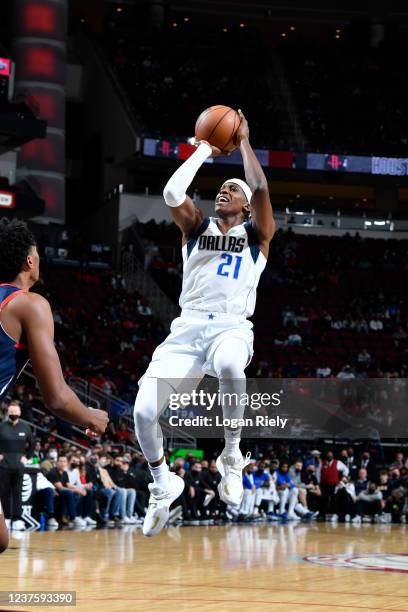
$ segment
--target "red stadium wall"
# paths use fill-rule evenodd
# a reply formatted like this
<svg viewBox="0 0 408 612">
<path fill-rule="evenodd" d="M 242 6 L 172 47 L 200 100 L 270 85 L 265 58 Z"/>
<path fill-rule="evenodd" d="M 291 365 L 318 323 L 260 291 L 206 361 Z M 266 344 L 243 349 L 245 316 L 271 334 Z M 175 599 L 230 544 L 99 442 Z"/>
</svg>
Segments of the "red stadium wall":
<svg viewBox="0 0 408 612">
<path fill-rule="evenodd" d="M 30 94 L 39 106 L 39 117 L 47 121 L 47 138 L 43 140 L 35 140 L 23 146 L 19 154 L 18 167 L 18 178 L 30 180 L 35 184 L 46 203 L 45 216 L 65 221 L 65 105 L 67 0 L 15 0 L 15 23 L 14 56 L 16 63 L 16 91 Z"/>
</svg>

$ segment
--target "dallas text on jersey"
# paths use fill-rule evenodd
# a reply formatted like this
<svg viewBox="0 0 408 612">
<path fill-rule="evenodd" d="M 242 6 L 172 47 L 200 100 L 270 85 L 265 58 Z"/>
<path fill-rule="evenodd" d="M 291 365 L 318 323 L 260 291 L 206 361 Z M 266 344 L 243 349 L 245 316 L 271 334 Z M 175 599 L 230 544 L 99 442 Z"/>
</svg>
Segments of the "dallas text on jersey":
<svg viewBox="0 0 408 612">
<path fill-rule="evenodd" d="M 240 253 L 243 251 L 245 244 L 245 237 L 238 238 L 233 236 L 226 236 L 200 235 L 198 242 L 198 250 L 223 251 L 228 251 L 236 253 Z"/>
</svg>

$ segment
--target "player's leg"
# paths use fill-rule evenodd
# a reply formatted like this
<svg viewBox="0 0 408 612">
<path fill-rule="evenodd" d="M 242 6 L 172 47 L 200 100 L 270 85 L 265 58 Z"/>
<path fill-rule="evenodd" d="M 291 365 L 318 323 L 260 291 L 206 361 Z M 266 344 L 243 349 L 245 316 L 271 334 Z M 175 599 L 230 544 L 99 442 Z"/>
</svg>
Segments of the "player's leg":
<svg viewBox="0 0 408 612">
<path fill-rule="evenodd" d="M 240 401 L 246 389 L 246 380 L 244 370 L 248 362 L 249 350 L 248 342 L 244 338 L 230 336 L 221 341 L 214 352 L 213 363 L 213 369 L 219 379 L 220 396 L 224 418 L 229 420 L 243 418 L 245 410 L 245 403 Z M 221 455 L 217 460 L 217 466 L 223 478 L 219 486 L 220 497 L 226 503 L 234 505 L 240 505 L 243 495 L 242 470 L 249 462 L 249 458 L 244 459 L 239 447 L 242 428 L 226 426 L 224 430 L 225 440 L 225 447 Z"/>
<path fill-rule="evenodd" d="M 163 438 L 161 429 L 158 423 L 159 417 L 168 405 L 170 396 L 174 391 L 174 387 L 164 379 L 159 380 L 155 377 L 145 376 L 142 381 L 135 403 L 134 413 L 135 431 L 141 449 L 148 462 L 154 481 L 149 487 L 150 493 L 149 505 L 146 514 L 143 527 L 143 535 L 150 536 L 158 534 L 165 525 L 168 519 L 170 506 L 182 493 L 184 489 L 184 479 L 169 471 L 169 467 L 164 459 Z M 180 363 L 179 375 L 181 382 L 193 372 L 191 360 L 187 358 Z M 161 371 L 164 377 L 168 370 L 164 361 Z"/>
<path fill-rule="evenodd" d="M 0 553 L 4 552 L 8 547 L 9 539 L 9 534 L 5 521 L 5 519 L 1 503 L 1 500 L 0 502 Z"/>
</svg>

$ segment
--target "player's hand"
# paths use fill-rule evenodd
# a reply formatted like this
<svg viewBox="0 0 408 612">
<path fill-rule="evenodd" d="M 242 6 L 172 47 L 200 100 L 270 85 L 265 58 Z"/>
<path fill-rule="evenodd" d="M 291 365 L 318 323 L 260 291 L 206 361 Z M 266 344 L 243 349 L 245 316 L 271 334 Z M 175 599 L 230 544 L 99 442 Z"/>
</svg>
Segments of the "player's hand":
<svg viewBox="0 0 408 612">
<path fill-rule="evenodd" d="M 238 109 L 238 114 L 241 120 L 240 125 L 237 130 L 234 139 L 235 144 L 239 147 L 243 140 L 248 140 L 249 138 L 249 128 L 248 123 L 241 109 Z"/>
<path fill-rule="evenodd" d="M 86 433 L 92 437 L 98 437 L 105 432 L 109 421 L 109 417 L 107 412 L 97 409 L 89 408 L 91 414 L 90 415 L 88 426 Z"/>
<path fill-rule="evenodd" d="M 194 146 L 198 147 L 200 144 L 204 143 L 211 147 L 212 151 L 212 153 L 210 157 L 213 158 L 221 156 L 223 154 L 221 150 L 219 148 L 212 145 L 207 141 L 203 140 L 197 140 L 197 138 L 194 142 Z"/>
</svg>

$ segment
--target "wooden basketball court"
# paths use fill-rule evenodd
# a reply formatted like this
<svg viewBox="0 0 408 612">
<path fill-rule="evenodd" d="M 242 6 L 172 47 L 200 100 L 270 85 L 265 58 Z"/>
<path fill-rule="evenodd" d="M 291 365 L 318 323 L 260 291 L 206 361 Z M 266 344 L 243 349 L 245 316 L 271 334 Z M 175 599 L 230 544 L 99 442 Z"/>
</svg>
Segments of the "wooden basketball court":
<svg viewBox="0 0 408 612">
<path fill-rule="evenodd" d="M 408 578 L 407 531 L 405 526 L 373 525 L 289 524 L 284 526 L 270 524 L 215 527 L 187 527 L 166 529 L 157 538 L 145 539 L 140 529 L 130 528 L 82 532 L 69 531 L 22 534 L 12 538 L 10 550 L 0 557 L 0 591 L 76 590 L 78 603 L 75 608 L 48 607 L 43 609 L 109 612 L 153 611 L 264 612 L 318 611 L 347 612 L 365 610 L 370 612 L 385 611 L 399 612 L 408 611 Z M 14 606 L 3 604 L 1 610 L 38 610 L 44 607 Z"/>
</svg>

